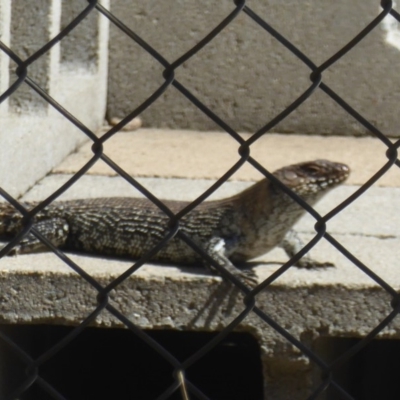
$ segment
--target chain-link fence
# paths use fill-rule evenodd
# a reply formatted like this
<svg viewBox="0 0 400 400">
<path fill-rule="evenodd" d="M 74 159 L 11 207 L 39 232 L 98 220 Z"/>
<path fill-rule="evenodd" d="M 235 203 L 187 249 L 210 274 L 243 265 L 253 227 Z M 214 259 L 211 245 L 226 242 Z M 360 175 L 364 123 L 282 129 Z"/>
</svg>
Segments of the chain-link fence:
<svg viewBox="0 0 400 400">
<path fill-rule="evenodd" d="M 43 378 L 40 373 L 42 367 L 88 328 L 100 313 L 109 312 L 146 345 L 155 350 L 169 365 L 175 382 L 158 395 L 157 399 L 167 399 L 175 393 L 181 393 L 182 398 L 208 399 L 207 395 L 186 377 L 185 371 L 198 362 L 239 326 L 246 316 L 253 313 L 293 345 L 319 369 L 323 378 L 308 398 L 315 399 L 329 387 L 334 390 L 338 399 L 353 399 L 335 380 L 334 371 L 365 347 L 370 342 L 396 317 L 400 309 L 399 297 L 395 289 L 370 269 L 326 231 L 326 223 L 363 194 L 395 164 L 400 166 L 397 154 L 400 141 L 392 142 L 389 138 L 355 110 L 329 86 L 323 80 L 323 73 L 367 36 L 389 13 L 400 22 L 400 15 L 392 8 L 392 1 L 381 1 L 382 12 L 356 36 L 321 65 L 314 64 L 307 56 L 271 26 L 269 22 L 253 11 L 244 1 L 234 1 L 231 12 L 207 35 L 193 47 L 173 62 L 169 62 L 140 36 L 140 32 L 134 32 L 96 1 L 89 1 L 85 9 L 58 34 L 35 53 L 24 59 L 0 41 L 0 49 L 18 65 L 15 71 L 17 79 L 0 97 L 0 102 L 12 96 L 20 87 L 27 86 L 79 129 L 92 143 L 93 156 L 69 181 L 31 210 L 27 210 L 2 187 L 0 194 L 23 215 L 23 228 L 14 239 L 0 251 L 0 257 L 6 256 L 29 231 L 42 241 L 55 254 L 97 291 L 97 307 L 75 328 L 67 333 L 51 347 L 34 357 L 23 350 L 4 332 L 0 333 L 3 343 L 20 358 L 25 369 L 25 376 L 13 389 L 6 399 L 19 399 L 34 384 L 40 387 L 54 399 L 65 399 L 64 394 Z M 245 163 L 250 164 L 278 186 L 316 219 L 315 236 L 291 259 L 252 290 L 225 270 L 190 238 L 179 229 L 179 221 L 222 185 Z M 261 136 L 265 135 L 318 90 L 328 96 L 381 141 L 387 148 L 387 163 L 351 196 L 326 215 L 321 216 L 252 157 L 251 148 Z M 168 207 L 111 160 L 103 151 L 103 145 L 129 122 L 153 104 L 171 85 L 237 142 L 240 160 L 204 193 L 177 214 L 173 213 Z M 55 200 L 78 180 L 99 160 L 102 160 L 166 214 L 170 220 L 164 239 L 123 274 L 106 286 L 102 285 L 51 243 L 34 226 L 35 215 Z M 85 18 L 91 13 L 99 13 L 140 46 L 164 68 L 162 85 L 138 107 L 123 118 L 121 122 L 99 137 L 52 98 L 47 91 L 30 76 L 30 68 L 56 44 L 61 41 L 79 24 L 85 24 Z M 258 27 L 260 35 L 271 35 L 310 69 L 310 85 L 295 101 L 246 140 L 193 94 L 190 89 L 175 79 L 175 72 L 188 60 L 206 46 L 242 12 Z M 181 361 L 152 336 L 135 325 L 110 302 L 111 291 L 119 286 L 149 260 L 174 237 L 180 238 L 244 294 L 243 309 L 228 326 L 212 338 L 198 350 Z M 379 324 L 348 350 L 337 356 L 333 362 L 328 363 L 268 315 L 268 307 L 264 311 L 255 304 L 260 291 L 268 291 L 271 285 L 323 238 L 326 240 L 391 296 L 392 311 L 383 317 Z"/>
</svg>

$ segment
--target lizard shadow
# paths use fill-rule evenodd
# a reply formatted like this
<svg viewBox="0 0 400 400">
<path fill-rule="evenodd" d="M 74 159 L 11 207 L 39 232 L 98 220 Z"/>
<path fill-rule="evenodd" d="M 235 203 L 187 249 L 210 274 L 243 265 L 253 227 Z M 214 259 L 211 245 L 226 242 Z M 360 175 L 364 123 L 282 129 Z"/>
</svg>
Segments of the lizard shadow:
<svg viewBox="0 0 400 400">
<path fill-rule="evenodd" d="M 241 300 L 243 297 L 240 290 L 232 283 L 222 279 L 217 285 L 214 290 L 210 291 L 204 304 L 198 305 L 196 315 L 188 322 L 188 327 L 197 327 L 210 328 L 214 320 L 220 315 L 224 318 L 232 315 L 236 307 L 237 312 L 241 312 L 237 309 L 242 304 Z M 192 265 L 182 264 L 173 264 L 156 261 L 148 262 L 153 266 L 162 268 L 165 267 L 172 267 L 177 268 L 184 273 L 196 276 L 202 275 L 207 276 L 220 276 L 217 272 L 211 271 L 201 263 L 191 264 Z M 89 257 L 130 262 L 132 267 L 137 260 L 128 257 L 112 256 L 90 254 Z M 241 270 L 250 268 L 262 264 L 259 262 L 248 262 L 238 264 L 237 268 Z M 68 253 L 87 256 L 89 254 L 76 251 L 72 252 L 68 251 Z M 135 270 L 131 275 L 135 275 Z M 149 264 L 145 262 L 144 266 Z"/>
<path fill-rule="evenodd" d="M 189 323 L 189 327 L 197 328 L 200 326 L 206 328 L 211 328 L 212 322 L 220 315 L 224 318 L 232 316 L 236 308 L 236 314 L 237 316 L 242 309 L 242 299 L 244 297 L 239 288 L 232 283 L 223 280 L 210 295 L 208 299 L 199 310 L 197 314 Z M 262 265 L 268 265 L 281 266 L 285 263 L 281 261 L 247 261 L 247 262 L 234 265 L 240 270 L 253 268 Z"/>
<path fill-rule="evenodd" d="M 197 328 L 201 327 L 204 328 L 211 328 L 212 322 L 218 318 L 219 313 L 223 319 L 232 315 L 236 305 L 239 304 L 238 296 L 240 295 L 240 290 L 231 283 L 224 280 L 222 280 L 213 292 L 211 292 L 207 300 L 198 311 L 194 318 L 189 321 L 188 327 Z"/>
<path fill-rule="evenodd" d="M 221 283 L 216 288 L 209 296 L 208 299 L 198 311 L 196 316 L 189 322 L 188 326 L 196 328 L 200 326 L 206 328 L 211 328 L 212 323 L 218 316 L 219 313 L 222 318 L 227 318 L 233 315 L 236 308 L 236 314 L 239 314 L 242 303 L 243 295 L 240 289 L 232 283 L 222 279 Z M 234 265 L 241 270 L 250 269 L 261 264 L 267 264 L 264 262 L 247 261 L 249 262 L 241 263 Z M 211 274 L 219 276 L 216 272 Z"/>
</svg>

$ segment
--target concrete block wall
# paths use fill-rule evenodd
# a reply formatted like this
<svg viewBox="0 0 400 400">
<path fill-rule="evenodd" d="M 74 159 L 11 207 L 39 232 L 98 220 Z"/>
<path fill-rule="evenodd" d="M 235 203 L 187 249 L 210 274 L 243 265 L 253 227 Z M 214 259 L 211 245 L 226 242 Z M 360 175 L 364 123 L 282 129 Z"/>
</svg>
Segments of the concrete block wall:
<svg viewBox="0 0 400 400">
<path fill-rule="evenodd" d="M 310 69 L 243 12 L 204 48 L 176 70 L 176 79 L 233 128 L 239 131 L 254 132 L 280 113 L 310 86 Z M 398 24 L 394 18 L 388 17 L 352 50 L 323 73 L 323 81 L 360 113 L 388 135 L 399 136 L 397 120 L 397 105 L 400 99 L 399 78 L 395 67 L 400 61 Z M 318 65 L 322 64 L 352 39 L 382 11 L 377 0 L 356 1 L 337 0 L 332 4 L 331 0 L 283 3 L 278 0 L 245 3 L 249 7 Z M 114 14 L 172 63 L 202 39 L 234 9 L 234 1 L 189 0 L 182 2 L 145 0 L 141 1 L 115 0 L 110 5 Z M 109 117 L 123 117 L 152 93 L 163 81 L 161 65 L 113 25 L 110 31 L 110 58 L 107 112 Z M 314 134 L 363 135 L 369 133 L 321 90 L 317 90 L 304 104 L 276 127 L 275 131 Z M 145 126 L 151 127 L 211 130 L 221 129 L 171 86 L 143 115 Z"/>
<path fill-rule="evenodd" d="M 22 83 L 14 93 L 0 104 L 0 181 L 3 188 L 14 196 L 20 195 L 45 175 L 80 144 L 85 140 L 86 136 L 43 99 L 25 83 Z M 108 38 L 108 21 L 95 10 L 67 37 L 28 67 L 28 76 L 38 84 L 63 107 L 77 118 L 91 130 L 97 130 L 103 123 L 106 105 Z M 87 5 L 79 1 L 43 0 L 33 2 L 0 0 L 0 21 L 1 39 L 20 59 L 25 60 L 56 35 Z M 3 94 L 17 79 L 15 72 L 17 65 L 8 55 L 0 50 L 0 90 Z"/>
</svg>

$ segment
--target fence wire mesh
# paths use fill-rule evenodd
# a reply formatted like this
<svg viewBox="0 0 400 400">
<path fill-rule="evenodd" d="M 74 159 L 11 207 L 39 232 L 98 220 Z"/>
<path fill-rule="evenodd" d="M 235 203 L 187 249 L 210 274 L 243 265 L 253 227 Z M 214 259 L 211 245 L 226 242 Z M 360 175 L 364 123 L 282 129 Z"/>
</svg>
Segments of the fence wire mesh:
<svg viewBox="0 0 400 400">
<path fill-rule="evenodd" d="M 185 371 L 208 353 L 241 323 L 246 316 L 253 313 L 293 345 L 319 369 L 323 377 L 319 386 L 314 389 L 308 399 L 316 399 L 329 387 L 334 388 L 339 399 L 350 399 L 354 398 L 335 381 L 334 370 L 346 362 L 377 336 L 397 315 L 400 310 L 399 296 L 394 288 L 371 270 L 326 231 L 326 223 L 363 194 L 395 164 L 399 167 L 400 162 L 396 155 L 400 140 L 394 142 L 354 109 L 330 87 L 323 80 L 323 73 L 366 37 L 389 14 L 400 22 L 400 16 L 392 7 L 392 1 L 381 1 L 382 12 L 341 49 L 322 64 L 317 65 L 294 45 L 247 5 L 245 0 L 233 2 L 231 12 L 218 25 L 193 47 L 173 62 L 168 61 L 136 32 L 127 27 L 123 22 L 95 0 L 89 0 L 87 5 L 83 5 L 81 13 L 51 40 L 28 58 L 23 59 L 1 41 L 0 48 L 18 66 L 15 71 L 16 79 L 0 97 L 0 102 L 10 97 L 22 85 L 27 85 L 81 131 L 92 143 L 93 156 L 77 173 L 56 191 L 31 210 L 27 209 L 4 189 L 0 188 L 0 194 L 23 215 L 23 230 L 0 251 L 0 257 L 5 257 L 29 231 L 38 238 L 67 265 L 76 272 L 97 291 L 97 306 L 82 322 L 55 345 L 36 358 L 27 353 L 4 332 L 0 332 L 1 340 L 15 352 L 25 365 L 25 377 L 6 399 L 18 399 L 34 384 L 38 385 L 54 399 L 67 398 L 41 376 L 40 368 L 67 346 L 91 324 L 101 312 L 109 312 L 135 335 L 161 355 L 170 365 L 173 371 L 174 383 L 159 394 L 158 399 L 168 399 L 174 392 L 180 392 L 183 398 L 208 399 L 207 395 L 185 376 Z M 315 236 L 301 251 L 256 287 L 252 289 L 226 271 L 190 238 L 180 230 L 179 221 L 221 186 L 245 163 L 250 164 L 277 185 L 316 218 Z M 352 195 L 326 215 L 321 216 L 294 193 L 287 188 L 251 156 L 251 146 L 295 110 L 317 90 L 322 91 L 354 118 L 386 146 L 387 163 Z M 34 227 L 34 216 L 76 183 L 100 158 L 122 177 L 151 201 L 170 218 L 168 232 L 161 242 L 110 284 L 104 286 L 90 275 L 55 246 Z M 153 104 L 171 85 L 176 89 L 237 142 L 240 160 L 204 193 L 177 214 L 173 213 L 166 205 L 133 178 L 103 152 L 103 145 L 133 119 Z M 77 26 L 85 23 L 85 18 L 91 13 L 99 13 L 140 46 L 164 68 L 163 74 L 164 82 L 139 106 L 127 115 L 116 125 L 99 137 L 60 104 L 30 76 L 30 67 Z M 178 237 L 190 246 L 244 294 L 243 309 L 229 325 L 199 350 L 182 362 L 116 308 L 109 300 L 110 292 L 122 283 L 148 261 L 174 237 Z M 257 294 L 265 290 L 314 246 L 321 238 L 325 238 L 333 246 L 386 291 L 392 298 L 392 311 L 360 341 L 329 364 L 313 351 L 256 305 Z M 260 30 L 260 35 L 270 35 L 310 69 L 310 86 L 284 110 L 246 140 L 193 94 L 190 89 L 175 78 L 175 73 L 182 65 L 208 44 L 241 13 L 246 14 Z"/>
</svg>

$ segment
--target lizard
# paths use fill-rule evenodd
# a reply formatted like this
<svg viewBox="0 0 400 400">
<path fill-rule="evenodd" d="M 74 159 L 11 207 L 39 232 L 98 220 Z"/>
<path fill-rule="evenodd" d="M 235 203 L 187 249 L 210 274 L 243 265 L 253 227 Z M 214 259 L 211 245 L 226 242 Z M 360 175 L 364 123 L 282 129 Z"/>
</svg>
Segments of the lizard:
<svg viewBox="0 0 400 400">
<path fill-rule="evenodd" d="M 249 283 L 255 283 L 255 278 L 251 271 L 238 269 L 235 264 L 242 263 L 266 253 L 276 246 L 281 245 L 291 258 L 301 247 L 291 227 L 306 211 L 267 177 L 238 194 L 221 200 L 204 201 L 179 220 L 179 228 L 229 272 Z M 169 217 L 148 199 L 124 197 L 101 198 L 55 201 L 35 215 L 33 226 L 56 246 L 63 250 L 99 255 L 137 259 L 144 255 L 162 240 L 168 231 Z M 274 172 L 275 177 L 312 206 L 331 189 L 346 180 L 350 172 L 348 165 L 324 160 L 317 160 L 287 166 Z M 201 256 L 179 238 L 175 236 L 153 257 L 152 261 L 188 265 L 201 263 Z M 23 229 L 22 214 L 9 203 L 0 203 L 0 238 L 9 240 Z M 12 254 L 23 254 L 48 250 L 46 246 L 29 231 L 12 250 Z M 164 204 L 175 214 L 187 206 L 189 202 L 165 200 Z M 297 263 L 298 267 L 310 268 L 317 265 L 306 256 Z M 38 202 L 21 203 L 28 209 L 36 206 Z"/>
</svg>

